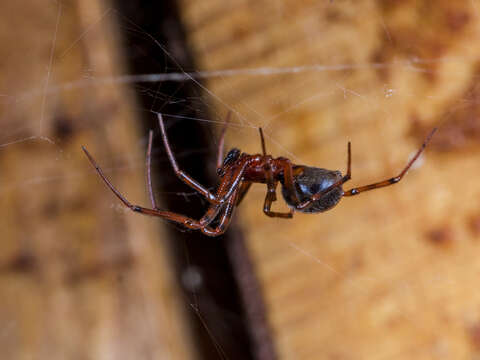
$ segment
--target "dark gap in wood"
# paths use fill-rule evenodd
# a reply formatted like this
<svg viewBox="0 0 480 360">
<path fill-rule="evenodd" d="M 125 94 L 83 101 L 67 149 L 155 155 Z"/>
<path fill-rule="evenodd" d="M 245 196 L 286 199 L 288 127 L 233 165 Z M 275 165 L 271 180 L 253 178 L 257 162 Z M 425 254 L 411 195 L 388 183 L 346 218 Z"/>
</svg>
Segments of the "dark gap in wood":
<svg viewBox="0 0 480 360">
<path fill-rule="evenodd" d="M 168 239 L 176 265 L 177 279 L 182 285 L 185 302 L 201 357 L 205 359 L 242 359 L 273 360 L 275 356 L 266 322 L 262 299 L 254 272 L 241 234 L 231 227 L 225 236 L 209 239 L 197 232 L 186 232 L 177 226 L 168 224 L 170 228 Z M 185 71 L 195 70 L 193 58 L 187 46 L 175 1 L 165 0 L 154 2 L 143 0 L 122 1 L 118 0 L 115 5 L 118 12 L 124 51 L 130 74 L 178 72 L 182 70 L 165 53 L 153 39 L 159 42 Z M 196 195 L 181 196 L 180 193 L 194 193 L 191 189 L 184 185 L 175 175 L 169 163 L 160 136 L 156 117 L 150 110 L 177 116 L 206 119 L 213 119 L 207 105 L 208 100 L 199 85 L 191 82 L 136 83 L 130 87 L 136 89 L 140 110 L 145 120 L 145 135 L 151 127 L 155 130 L 152 158 L 154 191 L 162 190 L 157 195 L 162 208 L 199 218 L 208 207 L 208 203 Z M 215 186 L 217 180 L 215 174 L 215 145 L 217 133 L 210 128 L 207 123 L 164 116 L 169 140 L 181 168 L 205 186 Z"/>
</svg>

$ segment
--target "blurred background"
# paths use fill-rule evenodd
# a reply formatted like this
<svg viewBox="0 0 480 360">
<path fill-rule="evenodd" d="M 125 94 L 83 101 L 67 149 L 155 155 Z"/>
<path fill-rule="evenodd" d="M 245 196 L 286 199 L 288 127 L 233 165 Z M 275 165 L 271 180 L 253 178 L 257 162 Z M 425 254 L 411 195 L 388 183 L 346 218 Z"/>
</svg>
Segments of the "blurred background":
<svg viewBox="0 0 480 360">
<path fill-rule="evenodd" d="M 4 0 L 0 4 L 0 285 L 1 359 L 473 359 L 480 358 L 480 293 L 478 289 L 480 238 L 479 136 L 480 4 L 477 0 L 460 1 L 246 0 L 163 0 L 159 2 L 99 0 L 21 1 Z M 160 208 L 199 218 L 209 204 L 175 177 L 160 139 L 156 113 L 163 113 L 170 141 L 180 166 L 205 186 L 215 189 L 215 152 L 221 126 L 229 110 L 233 116 L 227 132 L 227 145 L 249 153 L 261 152 L 257 127 L 264 128 L 268 153 L 289 158 L 295 163 L 346 171 L 347 142 L 352 141 L 352 179 L 344 188 L 368 184 L 397 175 L 434 126 L 439 128 L 427 150 L 400 184 L 342 200 L 337 207 L 323 214 L 296 214 L 292 220 L 269 218 L 262 214 L 266 186 L 256 183 L 234 215 L 234 220 L 224 237 L 208 238 L 160 219 L 133 214 L 106 188 L 80 149 L 84 144 L 111 180 L 132 203 L 148 206 L 145 178 L 145 156 L 149 129 L 155 130 L 152 157 L 154 191 Z M 280 192 L 274 210 L 286 211 Z"/>
</svg>

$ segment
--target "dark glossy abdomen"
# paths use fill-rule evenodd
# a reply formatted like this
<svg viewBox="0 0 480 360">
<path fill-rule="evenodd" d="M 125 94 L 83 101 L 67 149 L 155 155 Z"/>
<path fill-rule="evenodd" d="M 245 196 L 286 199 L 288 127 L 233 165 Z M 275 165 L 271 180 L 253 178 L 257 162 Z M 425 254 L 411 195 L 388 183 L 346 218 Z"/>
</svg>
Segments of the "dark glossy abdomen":
<svg viewBox="0 0 480 360">
<path fill-rule="evenodd" d="M 340 171 L 333 171 L 321 168 L 307 167 L 303 167 L 303 173 L 295 177 L 295 189 L 297 196 L 301 203 L 311 198 L 311 196 L 320 192 L 326 189 L 342 178 Z M 341 186 L 337 186 L 327 193 L 322 196 L 319 200 L 315 201 L 309 206 L 303 209 L 297 209 L 294 198 L 284 186 L 282 186 L 282 194 L 287 204 L 291 207 L 298 211 L 306 213 L 314 213 L 326 211 L 335 206 L 340 200 L 343 195 L 343 191 Z"/>
</svg>

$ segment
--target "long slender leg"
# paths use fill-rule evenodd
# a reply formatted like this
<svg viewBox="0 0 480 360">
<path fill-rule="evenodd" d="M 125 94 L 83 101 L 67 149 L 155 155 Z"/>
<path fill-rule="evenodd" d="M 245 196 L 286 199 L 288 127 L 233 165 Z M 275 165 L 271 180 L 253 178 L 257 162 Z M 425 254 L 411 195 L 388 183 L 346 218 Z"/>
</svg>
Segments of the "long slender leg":
<svg viewBox="0 0 480 360">
<path fill-rule="evenodd" d="M 293 209 L 288 212 L 277 212 L 271 211 L 271 206 L 273 202 L 277 200 L 276 193 L 276 189 L 278 182 L 274 177 L 272 170 L 271 164 L 268 162 L 265 163 L 264 169 L 267 179 L 267 192 L 265 197 L 263 211 L 266 215 L 270 217 L 289 218 L 293 218 Z M 262 142 L 262 150 L 265 154 L 266 152 L 262 129 L 260 127 L 259 129 Z M 289 164 L 291 170 L 291 164 L 287 159 L 286 161 L 288 162 L 287 168 Z M 293 175 L 289 175 L 293 178 Z M 285 171 L 284 174 L 285 177 Z"/>
<path fill-rule="evenodd" d="M 259 130 L 261 141 L 262 152 L 265 157 L 266 155 L 266 149 L 264 137 L 262 128 L 260 127 L 259 126 Z"/>
<path fill-rule="evenodd" d="M 294 181 L 295 174 L 292 165 L 291 161 L 287 159 L 283 159 L 283 163 L 282 165 L 283 169 L 284 181 L 283 186 L 287 189 L 287 193 L 290 195 L 289 203 L 295 205 L 301 201 L 298 198 L 297 193 L 295 189 Z M 302 170 L 302 167 L 298 167 L 299 174 Z"/>
<path fill-rule="evenodd" d="M 200 184 L 179 168 L 175 158 L 169 144 L 164 125 L 163 119 L 161 114 L 157 114 L 161 131 L 163 142 L 165 147 L 171 164 L 178 178 L 186 184 L 197 191 L 205 197 L 210 203 L 214 204 L 218 204 L 219 200 L 213 194 Z"/>
<path fill-rule="evenodd" d="M 232 173 L 227 173 L 224 178 L 217 191 L 217 198 L 221 199 L 218 204 L 213 204 L 207 211 L 204 216 L 200 219 L 199 223 L 206 226 L 213 221 L 221 210 L 226 201 L 228 201 L 233 195 L 241 184 L 242 183 L 242 179 L 245 169 L 248 165 L 248 161 L 244 161 L 244 163 L 240 166 Z"/>
<path fill-rule="evenodd" d="M 94 167 L 99 175 L 107 186 L 125 206 L 132 210 L 132 211 L 147 215 L 159 217 L 178 223 L 189 229 L 201 229 L 206 227 L 212 221 L 213 221 L 225 204 L 220 204 L 212 205 L 207 211 L 206 215 L 200 220 L 196 220 L 186 216 L 172 212 L 155 209 L 146 208 L 141 206 L 132 204 L 118 191 L 104 174 L 102 170 L 87 150 L 82 145 L 82 149 L 91 163 Z M 232 199 L 228 199 L 229 202 Z"/>
<path fill-rule="evenodd" d="M 125 206 L 131 209 L 132 211 L 141 213 L 147 215 L 160 217 L 183 224 L 188 221 L 196 221 L 185 216 L 181 215 L 171 212 L 154 209 L 145 208 L 140 206 L 131 204 L 113 185 L 104 174 L 102 170 L 87 150 L 82 145 L 82 149 L 85 153 L 89 160 L 96 170 L 99 175 L 107 186 Z"/>
<path fill-rule="evenodd" d="M 288 219 L 293 217 L 293 209 L 290 210 L 290 212 L 277 212 L 271 211 L 271 208 L 272 202 L 276 201 L 276 190 L 277 182 L 275 182 L 275 183 L 267 185 L 267 191 L 265 199 L 264 204 L 263 212 L 268 216 L 271 217 L 288 218 Z"/>
<path fill-rule="evenodd" d="M 208 227 L 208 226 L 201 229 L 202 233 L 208 236 L 218 236 L 224 233 L 228 227 L 230 223 L 232 217 L 233 211 L 238 201 L 238 197 L 240 189 L 239 187 L 232 195 L 227 202 L 224 208 L 224 212 L 220 219 L 220 223 L 214 228 Z"/>
<path fill-rule="evenodd" d="M 157 209 L 156 203 L 152 187 L 151 174 L 151 154 L 152 148 L 153 134 L 153 130 L 149 130 L 149 138 L 147 152 L 146 160 L 147 176 L 147 186 L 151 203 L 153 209 Z"/>
<path fill-rule="evenodd" d="M 221 196 L 217 195 L 217 199 L 218 198 L 220 203 L 224 202 L 225 200 L 231 196 L 233 192 L 236 188 L 238 186 L 242 183 L 242 178 L 246 169 L 249 164 L 249 163 L 248 159 L 243 161 L 233 173 L 232 180 L 231 184 L 229 184 L 230 188 L 228 190 L 225 195 Z"/>
<path fill-rule="evenodd" d="M 131 204 L 113 185 L 103 173 L 102 169 L 101 169 L 93 158 L 83 145 L 82 149 L 88 158 L 91 163 L 95 168 L 97 172 L 102 179 L 105 183 L 110 189 L 120 200 L 124 205 L 133 210 L 136 211 L 137 206 Z"/>
<path fill-rule="evenodd" d="M 224 140 L 227 128 L 231 118 L 231 111 L 228 111 L 228 112 L 225 119 L 224 126 L 223 126 L 219 140 L 218 146 L 217 157 L 217 169 L 221 169 L 223 161 L 224 155 Z"/>
<path fill-rule="evenodd" d="M 232 173 L 225 176 L 223 182 L 220 184 L 216 197 L 222 200 L 217 204 L 212 204 L 201 219 L 198 221 L 199 227 L 195 224 L 195 228 L 205 229 L 211 222 L 215 220 L 224 207 L 235 206 L 235 200 L 237 196 L 239 187 L 241 186 L 243 174 L 248 164 L 248 161 L 244 161 L 244 163 L 240 166 Z"/>
<path fill-rule="evenodd" d="M 400 174 L 394 177 L 378 182 L 371 184 L 358 187 L 345 191 L 344 196 L 351 196 L 356 195 L 362 192 L 368 191 L 379 188 L 392 185 L 399 182 L 404 176 L 413 164 L 419 157 L 431 139 L 437 128 L 434 128 L 429 134 L 424 141 L 420 148 L 415 155 L 407 164 L 404 169 L 400 173 Z"/>
<path fill-rule="evenodd" d="M 348 147 L 348 152 L 347 167 L 347 171 L 345 176 L 349 178 L 347 179 L 351 179 L 351 144 L 349 140 L 348 144 L 347 149 Z"/>
</svg>

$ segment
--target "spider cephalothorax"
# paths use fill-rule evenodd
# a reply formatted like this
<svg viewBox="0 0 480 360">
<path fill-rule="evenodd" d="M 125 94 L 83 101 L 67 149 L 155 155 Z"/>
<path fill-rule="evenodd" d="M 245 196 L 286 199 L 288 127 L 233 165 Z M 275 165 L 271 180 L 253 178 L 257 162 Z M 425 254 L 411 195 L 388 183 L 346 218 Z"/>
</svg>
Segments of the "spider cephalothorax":
<svg viewBox="0 0 480 360">
<path fill-rule="evenodd" d="M 367 191 L 391 185 L 400 181 L 412 165 L 416 161 L 436 130 L 434 128 L 415 155 L 407 164 L 398 176 L 382 181 L 344 191 L 341 186 L 351 178 L 351 146 L 348 142 L 348 154 L 347 171 L 344 176 L 338 171 L 292 164 L 290 160 L 285 158 L 274 158 L 266 153 L 265 144 L 262 129 L 259 128 L 262 148 L 262 154 L 249 155 L 233 148 L 223 159 L 223 142 L 228 119 L 226 122 L 219 143 L 217 161 L 217 172 L 220 182 L 215 193 L 211 192 L 180 169 L 171 150 L 166 134 L 162 116 L 158 114 L 159 124 L 164 145 L 173 168 L 179 179 L 203 196 L 210 204 L 203 217 L 198 220 L 179 214 L 168 211 L 159 210 L 156 205 L 151 185 L 150 162 L 153 134 L 150 130 L 147 154 L 147 177 L 148 187 L 152 208 L 147 208 L 132 204 L 111 184 L 93 158 L 83 146 L 84 152 L 100 176 L 106 184 L 122 202 L 126 206 L 133 211 L 148 215 L 160 217 L 180 224 L 189 229 L 198 230 L 209 236 L 217 236 L 225 232 L 231 220 L 234 208 L 240 203 L 252 183 L 263 183 L 267 185 L 267 191 L 262 212 L 271 217 L 292 218 L 294 211 L 313 213 L 326 211 L 335 206 L 343 196 L 351 196 Z M 271 210 L 272 203 L 277 200 L 276 195 L 276 187 L 280 181 L 283 197 L 290 208 L 290 212 L 276 212 Z"/>
</svg>

